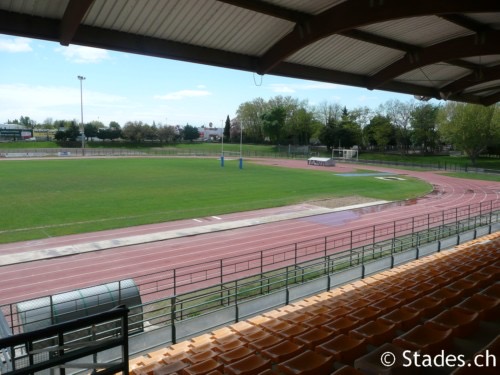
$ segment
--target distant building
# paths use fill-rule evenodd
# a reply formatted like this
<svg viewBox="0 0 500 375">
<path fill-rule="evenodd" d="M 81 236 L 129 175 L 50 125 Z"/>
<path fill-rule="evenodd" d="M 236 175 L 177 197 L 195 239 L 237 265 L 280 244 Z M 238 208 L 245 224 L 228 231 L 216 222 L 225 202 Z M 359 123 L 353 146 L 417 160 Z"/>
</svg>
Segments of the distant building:
<svg viewBox="0 0 500 375">
<path fill-rule="evenodd" d="M 200 128 L 198 129 L 200 134 L 200 139 L 206 141 L 217 141 L 221 139 L 222 138 L 223 130 L 222 128 L 208 128 L 204 127 L 206 128 Z"/>
<path fill-rule="evenodd" d="M 0 124 L 0 141 L 9 141 L 24 140 L 29 139 L 33 137 L 33 130 L 25 127 L 24 125 L 12 124 Z"/>
</svg>

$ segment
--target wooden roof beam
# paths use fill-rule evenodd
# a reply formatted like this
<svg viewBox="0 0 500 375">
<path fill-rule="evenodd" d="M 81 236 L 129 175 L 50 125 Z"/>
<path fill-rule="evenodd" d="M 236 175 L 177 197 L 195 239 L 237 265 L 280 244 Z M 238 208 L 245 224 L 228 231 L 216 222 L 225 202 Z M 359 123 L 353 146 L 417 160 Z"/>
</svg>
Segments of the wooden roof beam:
<svg viewBox="0 0 500 375">
<path fill-rule="evenodd" d="M 71 42 L 75 35 L 83 19 L 90 8 L 94 0 L 70 0 L 67 6 L 60 24 L 60 37 L 59 41 L 61 45 L 68 46 Z"/>
<path fill-rule="evenodd" d="M 319 14 L 309 18 L 301 23 L 297 23 L 294 29 L 271 47 L 260 59 L 257 73 L 262 74 L 270 73 L 272 69 L 294 53 L 323 38 L 350 30 L 365 25 L 397 19 L 429 15 L 452 14 L 466 12 L 500 12 L 500 2 L 496 0 L 484 0 L 444 2 L 432 0 L 386 0 L 382 1 L 366 0 L 350 0 L 332 7 Z"/>
</svg>

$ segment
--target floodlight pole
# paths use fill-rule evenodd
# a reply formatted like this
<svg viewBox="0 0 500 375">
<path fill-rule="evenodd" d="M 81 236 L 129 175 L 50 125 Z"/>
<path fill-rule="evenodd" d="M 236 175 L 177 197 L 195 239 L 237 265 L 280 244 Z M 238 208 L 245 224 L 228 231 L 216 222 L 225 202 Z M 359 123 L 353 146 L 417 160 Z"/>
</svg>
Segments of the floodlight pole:
<svg viewBox="0 0 500 375">
<path fill-rule="evenodd" d="M 86 79 L 85 77 L 81 76 L 77 76 L 80 82 L 80 86 L 81 102 L 81 126 L 82 148 L 82 156 L 84 156 L 84 146 L 85 148 L 84 141 L 85 138 L 84 133 L 83 112 L 83 98 L 82 81 Z"/>
</svg>

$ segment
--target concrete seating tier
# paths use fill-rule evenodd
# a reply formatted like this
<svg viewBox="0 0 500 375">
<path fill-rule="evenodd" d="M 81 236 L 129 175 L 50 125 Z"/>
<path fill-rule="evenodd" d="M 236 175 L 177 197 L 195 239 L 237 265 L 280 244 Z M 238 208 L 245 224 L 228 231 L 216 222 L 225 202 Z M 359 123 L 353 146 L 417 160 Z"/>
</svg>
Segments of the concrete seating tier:
<svg viewBox="0 0 500 375">
<path fill-rule="evenodd" d="M 402 368 L 401 353 L 406 350 L 432 355 L 439 353 L 463 353 L 469 362 L 473 355 L 488 350 L 500 357 L 500 235 L 498 232 L 451 249 L 393 268 L 329 291 L 312 296 L 285 306 L 174 345 L 159 349 L 130 361 L 130 375 L 207 374 L 260 375 L 271 374 L 352 374 L 375 373 L 426 373 L 417 368 Z M 383 367 L 379 356 L 388 351 L 396 354 L 398 360 L 392 367 Z M 444 373 L 466 374 L 478 371 L 474 364 L 469 367 L 447 369 Z M 486 373 L 496 373 L 490 369 L 481 368 Z"/>
</svg>

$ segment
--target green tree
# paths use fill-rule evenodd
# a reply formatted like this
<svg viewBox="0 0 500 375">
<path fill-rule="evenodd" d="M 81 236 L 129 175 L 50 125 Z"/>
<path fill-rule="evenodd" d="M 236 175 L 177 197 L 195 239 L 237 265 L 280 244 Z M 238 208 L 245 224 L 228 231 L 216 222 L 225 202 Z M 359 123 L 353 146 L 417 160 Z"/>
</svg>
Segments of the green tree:
<svg viewBox="0 0 500 375">
<path fill-rule="evenodd" d="M 394 127 L 395 131 L 395 138 L 398 147 L 402 155 L 407 154 L 411 143 L 412 132 L 411 123 L 412 114 L 416 105 L 414 101 L 406 102 L 402 102 L 398 100 L 390 100 L 381 106 L 381 109 L 390 120 Z"/>
<path fill-rule="evenodd" d="M 500 107 L 498 104 L 487 107 L 473 104 L 468 104 L 453 102 L 449 102 L 440 110 L 438 119 L 439 129 L 444 138 L 451 143 L 456 148 L 465 152 L 470 158 L 472 165 L 476 166 L 476 161 L 480 154 L 490 145 L 498 145 L 500 142 Z"/>
<path fill-rule="evenodd" d="M 306 107 L 301 107 L 293 111 L 291 118 L 289 120 L 289 131 L 294 144 L 304 145 L 308 145 L 312 136 L 317 133 L 318 129 L 321 125 L 314 117 L 314 112 L 308 111 Z"/>
<path fill-rule="evenodd" d="M 379 150 L 384 151 L 386 150 L 387 146 L 394 143 L 394 128 L 389 118 L 386 116 L 378 114 L 371 119 L 370 123 L 366 126 L 364 130 L 366 138 L 370 146 L 374 147 L 376 146 Z"/>
<path fill-rule="evenodd" d="M 282 134 L 284 130 L 285 121 L 286 117 L 286 108 L 281 106 L 277 106 L 264 113 L 262 116 L 263 129 L 265 134 L 269 137 L 272 143 L 280 144 Z"/>
<path fill-rule="evenodd" d="M 319 139 L 322 144 L 326 146 L 328 150 L 332 150 L 338 143 L 340 127 L 338 121 L 333 117 L 329 117 L 327 121 L 328 121 L 326 125 L 322 128 L 319 135 Z"/>
<path fill-rule="evenodd" d="M 228 114 L 225 123 L 225 125 L 223 133 L 223 136 L 225 141 L 229 141 L 230 139 L 231 122 Z"/>
<path fill-rule="evenodd" d="M 71 121 L 73 122 L 70 122 L 65 131 L 65 134 L 66 140 L 72 141 L 76 141 L 77 139 L 81 134 L 81 130 L 79 126 L 80 125 L 77 125 L 76 121 Z"/>
<path fill-rule="evenodd" d="M 268 109 L 268 104 L 261 98 L 257 98 L 251 101 L 240 104 L 237 111 L 237 120 L 240 128 L 243 128 L 245 139 L 250 142 L 261 143 L 264 141 L 263 125 L 262 116 Z"/>
<path fill-rule="evenodd" d="M 104 128 L 104 124 L 102 122 L 98 121 L 91 121 L 93 122 L 84 125 L 84 134 L 87 139 L 97 137 L 98 135 L 99 129 Z"/>
<path fill-rule="evenodd" d="M 361 127 L 356 121 L 355 117 L 353 117 L 345 106 L 342 112 L 341 120 L 339 126 L 339 134 L 338 134 L 340 146 L 346 148 L 350 148 L 356 145 L 360 145 L 362 141 L 362 132 Z"/>
<path fill-rule="evenodd" d="M 188 124 L 184 127 L 183 132 L 183 138 L 184 140 L 192 142 L 194 140 L 198 139 L 200 136 L 200 134 L 197 128 Z"/>
<path fill-rule="evenodd" d="M 439 109 L 438 107 L 431 104 L 424 104 L 415 107 L 411 114 L 411 122 L 413 130 L 412 140 L 415 145 L 421 148 L 424 153 L 433 153 L 437 148 L 439 141 L 439 135 L 437 129 L 437 117 Z"/>
<path fill-rule="evenodd" d="M 176 132 L 174 127 L 172 126 L 160 126 L 158 130 L 158 137 L 161 142 L 172 143 L 175 141 L 176 136 Z"/>
<path fill-rule="evenodd" d="M 30 129 L 34 129 L 35 125 L 36 125 L 36 121 L 31 119 L 30 117 L 26 116 L 24 117 L 22 116 L 21 115 L 19 123 L 23 125 Z"/>
<path fill-rule="evenodd" d="M 131 140 L 129 141 L 139 143 L 144 140 L 143 127 L 144 124 L 142 122 L 138 121 L 130 122 L 129 120 L 124 126 L 122 130 L 122 136 L 126 139 Z"/>
</svg>

